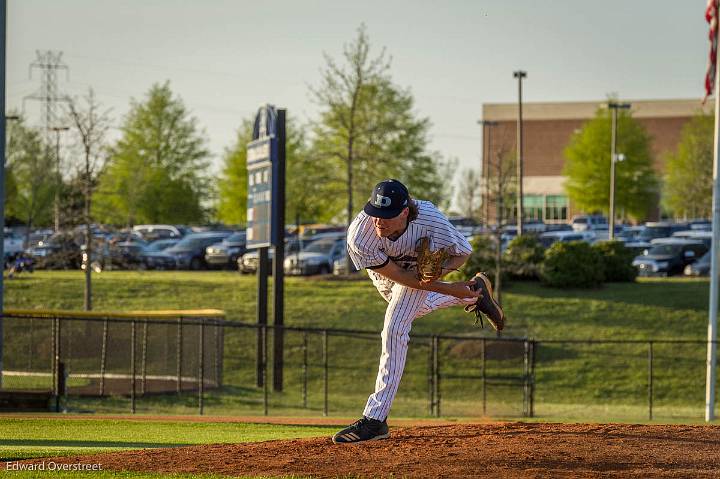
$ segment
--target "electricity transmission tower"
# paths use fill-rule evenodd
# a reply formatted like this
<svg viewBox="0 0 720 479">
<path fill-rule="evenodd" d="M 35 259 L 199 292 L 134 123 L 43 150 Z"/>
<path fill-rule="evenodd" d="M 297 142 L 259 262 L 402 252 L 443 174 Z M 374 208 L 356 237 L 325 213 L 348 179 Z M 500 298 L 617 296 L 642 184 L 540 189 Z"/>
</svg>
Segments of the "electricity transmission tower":
<svg viewBox="0 0 720 479">
<path fill-rule="evenodd" d="M 36 100 L 41 102 L 42 125 L 43 127 L 47 154 L 51 156 L 52 134 L 55 133 L 55 158 L 57 182 L 54 203 L 54 221 L 55 231 L 59 231 L 60 223 L 59 198 L 59 189 L 61 181 L 61 169 L 59 149 L 60 133 L 69 129 L 58 122 L 58 103 L 63 102 L 70 102 L 70 96 L 58 92 L 58 73 L 63 69 L 66 73 L 66 80 L 69 75 L 69 68 L 62 60 L 62 52 L 48 50 L 44 51 L 37 50 L 36 58 L 30 65 L 29 75 L 31 79 L 34 68 L 40 70 L 40 88 L 34 93 L 23 98 L 23 111 L 25 100 Z"/>
<path fill-rule="evenodd" d="M 32 80 L 32 73 L 35 68 L 41 71 L 40 82 L 40 88 L 33 94 L 24 97 L 23 102 L 26 100 L 36 100 L 41 102 L 42 110 L 42 123 L 45 133 L 47 144 L 51 144 L 52 128 L 61 127 L 58 123 L 58 104 L 61 102 L 70 102 L 69 96 L 58 92 L 58 72 L 62 70 L 66 71 L 66 79 L 69 75 L 69 68 L 62 60 L 62 52 L 52 51 L 51 50 L 43 51 L 36 51 L 36 58 L 30 65 L 30 77 Z"/>
</svg>

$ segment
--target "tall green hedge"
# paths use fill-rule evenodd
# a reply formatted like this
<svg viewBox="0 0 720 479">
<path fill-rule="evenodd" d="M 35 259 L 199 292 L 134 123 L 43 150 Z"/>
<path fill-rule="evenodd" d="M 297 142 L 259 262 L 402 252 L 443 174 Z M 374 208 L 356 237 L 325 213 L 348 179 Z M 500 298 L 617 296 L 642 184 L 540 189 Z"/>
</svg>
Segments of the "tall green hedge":
<svg viewBox="0 0 720 479">
<path fill-rule="evenodd" d="M 586 288 L 600 286 L 604 279 L 604 267 L 602 255 L 588 243 L 577 241 L 564 243 L 559 242 L 552 245 L 545 253 L 545 259 L 542 265 L 540 273 L 541 280 L 547 285 L 555 287 L 571 287 Z"/>
<path fill-rule="evenodd" d="M 603 241 L 594 244 L 592 247 L 602 256 L 604 267 L 604 281 L 609 282 L 633 282 L 637 276 L 637 269 L 631 264 L 636 254 L 632 250 L 619 241 Z"/>
</svg>

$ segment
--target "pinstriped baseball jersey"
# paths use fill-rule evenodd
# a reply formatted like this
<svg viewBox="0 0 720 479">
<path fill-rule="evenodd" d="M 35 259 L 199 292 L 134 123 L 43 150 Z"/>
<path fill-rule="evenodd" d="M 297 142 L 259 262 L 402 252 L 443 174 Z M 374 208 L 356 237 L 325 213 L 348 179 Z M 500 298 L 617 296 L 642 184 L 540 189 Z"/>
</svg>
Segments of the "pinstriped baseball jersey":
<svg viewBox="0 0 720 479">
<path fill-rule="evenodd" d="M 417 268 L 416 245 L 421 238 L 429 237 L 432 251 L 445 247 L 452 256 L 471 254 L 472 249 L 468 242 L 437 209 L 430 201 L 416 201 L 418 217 L 409 223 L 402 235 L 394 241 L 377 236 L 372 217 L 362 211 L 353 221 L 348 231 L 348 253 L 359 270 L 365 268 L 379 292 L 388 303 L 381 338 L 382 347 L 374 393 L 367 400 L 363 416 L 383 421 L 388 415 L 400 382 L 405 364 L 409 340 L 409 334 L 414 320 L 435 310 L 475 302 L 474 298 L 462 299 L 433 292 L 415 289 L 398 284 L 374 271 L 392 261 L 409 271 Z"/>
<path fill-rule="evenodd" d="M 466 239 L 430 201 L 415 201 L 418 208 L 418 217 L 409 223 L 406 231 L 395 241 L 377 236 L 372 217 L 363 212 L 359 213 L 349 227 L 347 239 L 349 254 L 353 262 L 358 269 L 375 269 L 383 266 L 391 260 L 405 269 L 416 270 L 417 260 L 416 245 L 420 238 L 426 237 L 430 238 L 432 251 L 446 247 L 452 256 L 466 255 L 472 253 L 472 248 Z"/>
</svg>

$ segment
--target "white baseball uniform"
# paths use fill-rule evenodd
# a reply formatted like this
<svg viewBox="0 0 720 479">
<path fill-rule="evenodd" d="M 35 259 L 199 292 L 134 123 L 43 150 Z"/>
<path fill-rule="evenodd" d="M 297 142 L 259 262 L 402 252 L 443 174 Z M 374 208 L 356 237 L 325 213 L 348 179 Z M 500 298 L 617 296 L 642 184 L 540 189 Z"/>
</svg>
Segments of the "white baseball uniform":
<svg viewBox="0 0 720 479">
<path fill-rule="evenodd" d="M 420 238 L 426 237 L 430 238 L 432 250 L 446 248 L 452 256 L 468 255 L 473 251 L 468 241 L 431 202 L 415 200 L 418 210 L 418 217 L 409 223 L 405 232 L 396 241 L 380 237 L 376 234 L 372 217 L 361 211 L 350 225 L 347 237 L 349 255 L 358 269 L 365 268 L 377 289 L 389 304 L 386 310 L 382 335 L 382 350 L 374 393 L 369 397 L 364 412 L 364 416 L 382 421 L 387 417 L 401 379 L 406 359 L 410 331 L 414 320 L 435 310 L 455 305 L 464 305 L 474 303 L 476 298 L 461 299 L 443 294 L 415 289 L 396 283 L 373 271 L 391 261 L 408 270 L 414 270 L 417 266 L 416 244 Z"/>
</svg>

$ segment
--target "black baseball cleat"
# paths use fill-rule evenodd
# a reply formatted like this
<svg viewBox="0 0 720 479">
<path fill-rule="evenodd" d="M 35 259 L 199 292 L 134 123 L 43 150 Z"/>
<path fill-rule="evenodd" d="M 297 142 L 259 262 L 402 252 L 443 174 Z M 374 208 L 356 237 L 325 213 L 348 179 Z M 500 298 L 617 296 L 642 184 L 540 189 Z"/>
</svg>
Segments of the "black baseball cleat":
<svg viewBox="0 0 720 479">
<path fill-rule="evenodd" d="M 465 307 L 465 312 L 474 312 L 482 326 L 482 316 L 483 314 L 495 330 L 499 331 L 504 328 L 505 318 L 504 312 L 498 303 L 494 300 L 491 282 L 484 273 L 477 273 L 473 278 L 475 285 L 470 287 L 475 291 L 480 290 L 481 295 L 476 302 Z"/>
<path fill-rule="evenodd" d="M 348 427 L 335 434 L 332 439 L 333 443 L 338 444 L 350 443 L 363 441 L 384 439 L 389 437 L 389 430 L 386 421 L 381 421 L 374 419 L 364 417 Z"/>
</svg>

